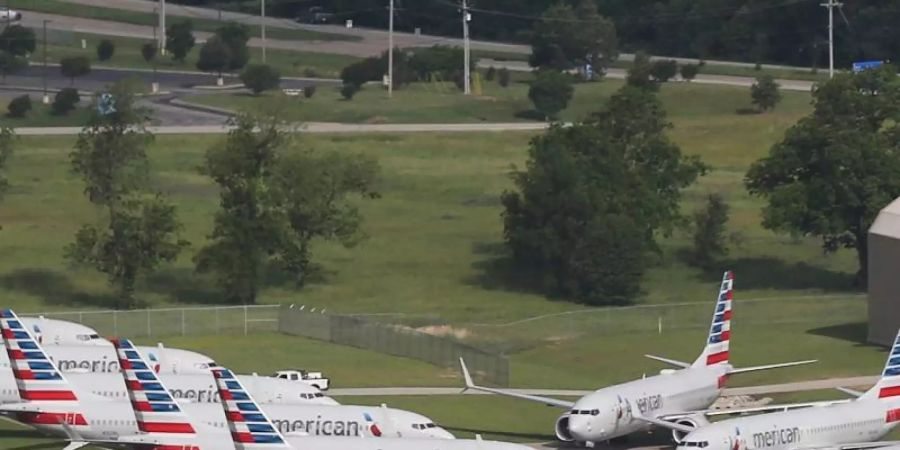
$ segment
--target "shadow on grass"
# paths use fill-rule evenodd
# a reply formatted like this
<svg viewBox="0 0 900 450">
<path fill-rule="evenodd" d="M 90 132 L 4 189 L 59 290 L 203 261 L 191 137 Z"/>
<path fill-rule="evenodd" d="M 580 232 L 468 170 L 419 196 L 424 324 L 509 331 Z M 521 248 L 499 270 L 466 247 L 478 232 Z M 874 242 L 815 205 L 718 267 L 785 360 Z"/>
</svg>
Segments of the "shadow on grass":
<svg viewBox="0 0 900 450">
<path fill-rule="evenodd" d="M 755 108 L 747 107 L 741 107 L 743 108 L 739 108 L 735 111 L 737 115 L 758 115 L 762 114 L 762 112 Z"/>
<path fill-rule="evenodd" d="M 793 263 L 788 263 L 779 258 L 769 257 L 728 258 L 717 265 L 721 268 L 709 271 L 703 274 L 704 280 L 712 282 L 720 280 L 724 270 L 733 270 L 742 290 L 757 289 L 782 289 L 789 290 L 820 289 L 833 292 L 861 292 L 860 288 L 855 283 L 855 275 L 843 272 L 839 272 L 811 265 L 803 262 Z"/>
<path fill-rule="evenodd" d="M 176 301 L 188 303 L 211 304 L 220 304 L 224 303 L 222 291 L 215 286 L 211 278 L 195 273 L 194 269 L 182 268 L 170 268 L 157 271 L 147 277 L 142 284 L 149 290 L 154 292 L 172 297 Z"/>
<path fill-rule="evenodd" d="M 495 436 L 505 438 L 527 439 L 531 441 L 549 441 L 556 440 L 555 436 L 550 434 L 532 433 L 507 432 L 495 430 L 480 429 L 449 427 L 444 427 L 447 431 L 462 433 L 468 433 Z"/>
<path fill-rule="evenodd" d="M 501 242 L 482 242 L 473 244 L 473 252 L 483 258 L 473 263 L 472 267 L 478 271 L 476 275 L 463 279 L 466 284 L 477 286 L 490 290 L 503 290 L 521 293 L 546 293 L 540 275 L 516 266 L 506 246 Z"/>
<path fill-rule="evenodd" d="M 77 289 L 66 274 L 61 272 L 47 269 L 27 268 L 29 269 L 19 269 L 0 276 L 0 285 L 8 289 L 24 292 L 41 298 L 46 304 L 55 305 L 87 305 L 108 308 L 115 308 L 119 306 L 119 298 L 113 295 L 82 292 Z"/>
<path fill-rule="evenodd" d="M 521 119 L 532 120 L 532 121 L 543 122 L 546 120 L 546 117 L 541 113 L 535 110 L 521 110 L 523 111 L 518 111 L 514 113 L 514 117 Z"/>
<path fill-rule="evenodd" d="M 834 325 L 806 330 L 806 333 L 809 334 L 842 340 L 854 343 L 859 347 L 870 346 L 878 346 L 868 342 L 868 324 L 864 322 L 852 323 Z"/>
</svg>

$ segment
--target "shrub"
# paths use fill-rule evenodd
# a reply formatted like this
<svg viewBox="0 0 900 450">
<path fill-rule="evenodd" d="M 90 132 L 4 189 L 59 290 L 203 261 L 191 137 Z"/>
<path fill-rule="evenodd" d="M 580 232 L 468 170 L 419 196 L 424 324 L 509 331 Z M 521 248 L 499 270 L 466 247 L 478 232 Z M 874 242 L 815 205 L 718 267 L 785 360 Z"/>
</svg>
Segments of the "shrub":
<svg viewBox="0 0 900 450">
<path fill-rule="evenodd" d="M 36 45 L 36 40 L 35 33 L 29 28 L 19 25 L 9 25 L 0 34 L 0 49 L 16 56 L 24 56 L 35 51 Z"/>
<path fill-rule="evenodd" d="M 496 69 L 492 66 L 490 66 L 487 70 L 485 74 L 485 80 L 488 81 L 493 81 L 496 77 Z"/>
<path fill-rule="evenodd" d="M 356 93 L 360 91 L 361 86 L 353 83 L 344 83 L 341 88 L 341 94 L 345 100 L 352 100 Z"/>
<path fill-rule="evenodd" d="M 32 103 L 30 98 L 27 94 L 16 97 L 8 103 L 8 116 L 15 118 L 23 118 L 32 108 Z"/>
<path fill-rule="evenodd" d="M 114 55 L 115 49 L 115 45 L 112 41 L 107 39 L 102 39 L 98 44 L 96 50 L 99 61 L 106 61 L 110 59 Z"/>
<path fill-rule="evenodd" d="M 142 45 L 141 49 L 141 53 L 144 60 L 149 63 L 155 60 L 157 53 L 158 49 L 156 43 L 149 42 Z"/>
<path fill-rule="evenodd" d="M 198 69 L 204 72 L 216 73 L 220 75 L 229 68 L 229 62 L 231 55 L 229 47 L 218 37 L 214 36 L 206 41 L 201 48 L 196 65 Z"/>
<path fill-rule="evenodd" d="M 303 89 L 303 93 L 304 97 L 308 99 L 313 97 L 315 94 L 317 89 L 315 85 L 309 85 Z"/>
<path fill-rule="evenodd" d="M 239 77 L 247 88 L 257 95 L 263 91 L 275 89 L 280 85 L 280 73 L 275 69 L 268 65 L 262 64 L 253 64 L 246 67 Z"/>
<path fill-rule="evenodd" d="M 71 57 L 65 57 L 60 60 L 60 70 L 63 75 L 70 78 L 72 84 L 74 84 L 74 79 L 87 74 L 91 72 L 90 62 L 87 57 L 81 56 L 75 56 Z"/>
<path fill-rule="evenodd" d="M 669 59 L 671 60 L 657 60 L 652 63 L 650 71 L 652 77 L 657 81 L 661 83 L 667 82 L 676 76 L 678 72 L 678 66 L 677 61 Z"/>
<path fill-rule="evenodd" d="M 555 118 L 559 112 L 566 108 L 573 94 L 572 80 L 570 76 L 564 73 L 553 70 L 545 70 L 539 72 L 534 82 L 533 81 L 528 93 L 529 98 L 533 103 L 536 110 L 548 118 Z"/>
<path fill-rule="evenodd" d="M 345 85 L 351 84 L 361 86 L 367 82 L 380 80 L 387 71 L 386 64 L 378 57 L 370 57 L 344 67 L 341 72 L 340 77 Z"/>
<path fill-rule="evenodd" d="M 696 64 L 686 64 L 681 67 L 680 72 L 683 80 L 688 81 L 695 79 L 700 70 L 700 66 Z"/>
<path fill-rule="evenodd" d="M 751 94 L 752 102 L 760 111 L 764 112 L 773 109 L 781 99 L 781 95 L 778 84 L 771 75 L 763 75 L 756 78 L 756 82 L 751 87 Z"/>
<path fill-rule="evenodd" d="M 498 82 L 501 87 L 505 87 L 509 86 L 511 78 L 510 71 L 506 67 L 502 67 L 504 68 L 499 69 L 497 76 L 498 76 Z"/>
<path fill-rule="evenodd" d="M 65 115 L 74 110 L 77 104 L 80 100 L 80 96 L 76 88 L 64 88 L 57 93 L 52 104 L 52 113 L 56 115 Z"/>
<path fill-rule="evenodd" d="M 303 70 L 303 73 L 304 77 L 311 78 L 318 78 L 322 75 L 314 68 L 308 67 Z"/>
</svg>

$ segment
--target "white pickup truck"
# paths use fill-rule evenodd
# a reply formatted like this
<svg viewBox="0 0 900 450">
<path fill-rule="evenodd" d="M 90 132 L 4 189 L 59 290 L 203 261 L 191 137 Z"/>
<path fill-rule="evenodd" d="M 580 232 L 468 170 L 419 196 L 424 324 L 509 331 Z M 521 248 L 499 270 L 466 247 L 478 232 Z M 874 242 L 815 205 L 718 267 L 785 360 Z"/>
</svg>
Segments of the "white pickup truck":
<svg viewBox="0 0 900 450">
<path fill-rule="evenodd" d="M 273 377 L 293 381 L 298 381 L 303 382 L 320 390 L 324 391 L 329 389 L 330 385 L 330 380 L 323 376 L 322 372 L 308 372 L 304 370 L 283 370 L 275 373 Z"/>
<path fill-rule="evenodd" d="M 16 21 L 21 20 L 22 16 L 21 12 L 0 7 L 0 21 Z"/>
</svg>

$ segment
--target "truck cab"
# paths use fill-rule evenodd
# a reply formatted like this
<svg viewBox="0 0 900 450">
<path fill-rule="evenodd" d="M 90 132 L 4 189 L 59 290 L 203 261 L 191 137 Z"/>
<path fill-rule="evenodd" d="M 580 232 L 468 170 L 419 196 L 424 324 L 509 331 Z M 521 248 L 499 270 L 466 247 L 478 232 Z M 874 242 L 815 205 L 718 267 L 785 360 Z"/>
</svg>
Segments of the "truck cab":
<svg viewBox="0 0 900 450">
<path fill-rule="evenodd" d="M 330 386 L 330 380 L 323 376 L 322 372 L 310 372 L 300 369 L 295 369 L 291 370 L 284 370 L 276 372 L 273 376 L 276 378 L 284 379 L 289 381 L 302 382 L 323 391 L 328 390 Z"/>
</svg>

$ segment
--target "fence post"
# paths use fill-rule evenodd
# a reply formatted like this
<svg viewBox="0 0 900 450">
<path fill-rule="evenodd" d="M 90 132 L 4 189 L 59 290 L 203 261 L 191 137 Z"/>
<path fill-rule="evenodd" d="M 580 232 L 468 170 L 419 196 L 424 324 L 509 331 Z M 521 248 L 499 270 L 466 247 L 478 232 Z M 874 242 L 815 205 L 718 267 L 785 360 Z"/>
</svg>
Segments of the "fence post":
<svg viewBox="0 0 900 450">
<path fill-rule="evenodd" d="M 113 310 L 113 314 L 114 336 L 119 336 L 118 329 L 117 314 L 117 310 Z"/>
<path fill-rule="evenodd" d="M 662 316 L 658 316 L 658 334 L 662 334 Z"/>
<path fill-rule="evenodd" d="M 82 324 L 84 323 L 83 316 L 83 312 L 79 312 L 78 315 L 78 322 Z"/>
<path fill-rule="evenodd" d="M 248 333 L 248 305 L 244 304 L 244 335 L 246 336 Z"/>
<path fill-rule="evenodd" d="M 215 332 L 217 336 L 220 332 L 220 308 L 216 306 L 215 311 Z"/>
<path fill-rule="evenodd" d="M 181 324 L 182 336 L 186 335 L 185 315 L 185 310 L 183 307 L 181 310 Z"/>
<path fill-rule="evenodd" d="M 146 324 L 147 326 L 147 336 L 150 337 L 152 336 L 151 323 L 151 313 L 149 308 L 145 310 L 147 311 L 147 322 Z"/>
</svg>

